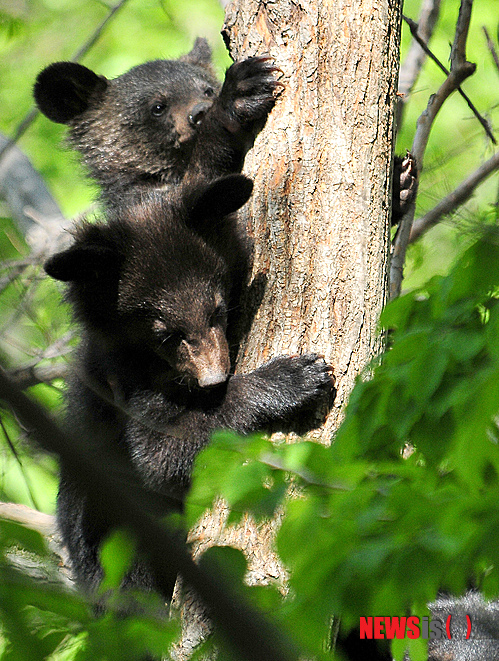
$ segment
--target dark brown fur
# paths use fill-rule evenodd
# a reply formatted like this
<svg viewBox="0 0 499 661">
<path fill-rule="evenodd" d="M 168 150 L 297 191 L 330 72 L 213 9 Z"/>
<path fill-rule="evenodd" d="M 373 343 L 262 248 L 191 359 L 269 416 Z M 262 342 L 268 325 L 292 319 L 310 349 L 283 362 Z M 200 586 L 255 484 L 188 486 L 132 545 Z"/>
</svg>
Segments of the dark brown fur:
<svg viewBox="0 0 499 661">
<path fill-rule="evenodd" d="M 232 65 L 227 72 L 222 87 L 217 80 L 211 65 L 211 51 L 205 39 L 198 39 L 192 51 L 178 60 L 156 60 L 138 66 L 111 81 L 78 64 L 67 62 L 54 63 L 39 73 L 34 90 L 35 99 L 40 110 L 51 120 L 69 125 L 69 143 L 82 154 L 84 163 L 103 191 L 104 199 L 112 204 L 121 198 L 139 194 L 146 190 L 179 184 L 184 178 L 190 180 L 213 180 L 220 176 L 240 171 L 245 157 L 274 104 L 274 94 L 279 84 L 275 79 L 276 69 L 268 57 L 255 57 Z"/>
<path fill-rule="evenodd" d="M 247 200 L 251 192 L 251 182 L 240 175 L 232 175 L 209 185 L 185 190 L 181 197 L 152 192 L 136 204 L 109 211 L 106 225 L 84 223 L 77 228 L 73 246 L 49 259 L 45 267 L 50 276 L 68 282 L 68 296 L 82 329 L 83 337 L 68 398 L 68 423 L 102 453 L 118 451 L 137 474 L 143 485 L 180 503 L 188 486 L 193 459 L 217 428 L 228 428 L 244 434 L 276 426 L 283 428 L 331 394 L 332 381 L 329 367 L 316 355 L 278 357 L 249 374 L 230 377 L 226 325 L 228 300 L 241 260 L 234 259 L 238 242 L 218 241 L 219 236 L 233 232 L 231 214 Z M 90 494 L 83 492 L 70 472 L 63 465 L 58 505 L 58 518 L 79 582 L 88 588 L 95 587 L 101 576 L 97 549 L 108 528 L 91 505 Z M 147 567 L 137 564 L 128 582 L 147 588 L 154 587 Z"/>
</svg>

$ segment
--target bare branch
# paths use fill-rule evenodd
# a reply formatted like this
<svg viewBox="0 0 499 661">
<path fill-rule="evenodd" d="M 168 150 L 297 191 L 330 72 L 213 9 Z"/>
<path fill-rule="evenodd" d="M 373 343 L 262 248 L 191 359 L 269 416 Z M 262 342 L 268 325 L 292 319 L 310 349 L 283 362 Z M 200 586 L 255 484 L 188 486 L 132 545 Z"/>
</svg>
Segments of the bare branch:
<svg viewBox="0 0 499 661">
<path fill-rule="evenodd" d="M 468 76 L 475 72 L 476 65 L 466 62 L 466 58 L 461 55 L 461 43 L 464 35 L 467 35 L 467 27 L 464 31 L 461 27 L 459 33 L 459 37 L 456 42 L 457 35 L 451 51 L 451 62 L 454 66 L 451 66 L 451 71 L 456 71 L 464 69 L 468 67 L 473 67 Z M 408 17 L 402 16 L 409 26 L 414 38 L 425 52 L 447 76 L 451 75 L 449 71 L 432 52 L 418 34 L 418 25 Z M 465 76 L 456 88 L 469 107 L 483 127 L 487 135 L 494 144 L 498 144 L 493 134 L 489 123 L 479 112 L 468 96 L 459 86 L 467 76 Z M 465 20 L 468 15 L 460 12 L 459 20 Z M 456 51 L 452 60 L 452 51 Z M 456 36 L 458 30 L 459 22 L 456 31 Z"/>
<path fill-rule="evenodd" d="M 101 35 L 104 29 L 112 18 L 116 15 L 117 12 L 128 0 L 120 0 L 116 6 L 112 7 L 105 19 L 100 24 L 85 44 L 76 52 L 71 61 L 78 62 L 94 45 Z M 6 153 L 13 147 L 35 120 L 39 113 L 38 109 L 33 107 L 23 119 L 19 125 L 13 137 L 5 144 L 0 149 L 0 162 Z"/>
<path fill-rule="evenodd" d="M 57 379 L 66 379 L 69 373 L 69 365 L 66 363 L 57 363 L 57 364 L 42 366 L 37 365 L 17 368 L 9 373 L 11 377 L 18 387 L 22 390 L 29 388 L 42 383 L 49 383 Z"/>
<path fill-rule="evenodd" d="M 422 68 L 427 56 L 426 52 L 413 34 L 413 40 L 404 61 L 400 67 L 397 106 L 397 126 L 401 126 L 403 110 L 409 98 L 411 92 L 421 72 Z M 416 30 L 423 43 L 428 44 L 430 40 L 440 12 L 440 0 L 424 0 L 422 4 Z"/>
<path fill-rule="evenodd" d="M 460 69 L 466 65 L 466 44 L 471 16 L 472 4 L 472 0 L 461 0 L 460 9 L 456 29 L 454 41 L 451 50 L 451 70 Z"/>
<path fill-rule="evenodd" d="M 56 379 L 64 379 L 68 376 L 70 368 L 67 362 L 58 362 L 54 364 L 42 365 L 42 361 L 60 358 L 72 352 L 72 347 L 70 343 L 73 337 L 73 332 L 68 332 L 51 344 L 43 352 L 37 352 L 34 360 L 28 364 L 17 367 L 13 369 L 9 372 L 9 376 L 18 387 L 23 390 L 41 383 L 49 383 Z"/>
<path fill-rule="evenodd" d="M 0 502 L 0 519 L 17 523 L 42 535 L 47 543 L 50 553 L 45 557 L 38 555 L 17 552 L 16 548 L 8 549 L 7 554 L 9 563 L 31 579 L 40 582 L 61 585 L 74 589 L 75 585 L 70 572 L 68 553 L 62 542 L 56 523 L 55 517 L 19 504 Z"/>
<path fill-rule="evenodd" d="M 436 94 L 431 95 L 427 107 L 418 119 L 416 132 L 411 151 L 416 160 L 418 167 L 418 171 L 421 172 L 423 168 L 424 155 L 433 123 L 437 115 L 443 104 L 447 99 L 459 86 L 464 80 L 475 72 L 475 65 L 471 63 L 466 62 L 463 66 L 456 70 L 452 70 Z"/>
<path fill-rule="evenodd" d="M 498 71 L 499 73 L 499 56 L 491 39 L 487 29 L 484 25 L 483 30 L 487 41 L 487 45 L 490 51 Z"/>
<path fill-rule="evenodd" d="M 489 160 L 484 163 L 473 173 L 456 187 L 457 188 L 444 198 L 432 209 L 422 217 L 415 220 L 411 229 L 409 241 L 411 243 L 415 241 L 424 233 L 440 221 L 446 216 L 450 214 L 469 199 L 478 185 L 499 168 L 499 152 L 496 152 Z"/>
<path fill-rule="evenodd" d="M 464 51 L 467 32 L 470 18 L 471 4 L 470 0 L 462 0 L 454 42 L 452 48 L 451 69 L 446 79 L 437 92 L 430 97 L 427 107 L 418 119 L 416 132 L 411 151 L 420 174 L 423 168 L 424 156 L 432 126 L 439 111 L 446 99 L 456 90 L 466 78 L 473 74 L 476 68 L 474 64 L 467 62 Z M 414 218 L 415 200 L 415 195 L 414 200 L 405 216 L 401 219 L 393 244 L 390 269 L 389 296 L 391 300 L 400 294 L 402 282 L 406 251 Z M 437 58 L 431 54 L 432 60 Z M 430 50 L 426 49 L 429 55 Z"/>
<path fill-rule="evenodd" d="M 411 229 L 414 218 L 415 204 L 413 203 L 408 211 L 402 219 L 399 226 L 393 243 L 390 267 L 389 296 L 389 300 L 392 300 L 400 295 L 401 288 L 403 277 L 403 269 L 405 261 L 405 257 Z"/>
<path fill-rule="evenodd" d="M 20 504 L 0 502 L 0 518 L 21 524 L 26 527 L 39 533 L 44 537 L 49 538 L 56 535 L 56 526 L 55 517 L 32 509 L 26 506 Z"/>
<path fill-rule="evenodd" d="M 38 216 L 45 218 L 47 223 L 54 223 L 59 228 L 67 222 L 57 203 L 48 190 L 41 176 L 35 169 L 26 155 L 17 146 L 12 146 L 0 161 L 0 195 L 7 202 L 13 218 L 22 234 L 26 236 L 38 225 L 33 216 L 31 209 L 35 209 Z M 8 144 L 9 140 L 0 134 L 0 147 Z"/>
</svg>

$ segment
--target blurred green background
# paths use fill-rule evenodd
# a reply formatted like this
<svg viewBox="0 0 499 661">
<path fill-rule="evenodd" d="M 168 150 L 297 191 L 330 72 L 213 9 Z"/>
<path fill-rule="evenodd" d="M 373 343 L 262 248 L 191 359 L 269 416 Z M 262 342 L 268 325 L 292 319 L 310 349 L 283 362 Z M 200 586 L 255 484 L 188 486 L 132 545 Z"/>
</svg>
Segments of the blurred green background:
<svg viewBox="0 0 499 661">
<path fill-rule="evenodd" d="M 426 152 L 417 203 L 416 218 L 423 215 L 493 154 L 495 150 L 483 129 L 461 96 L 455 92 L 445 103 L 434 124 Z M 470 241 L 466 230 L 477 220 L 495 219 L 498 199 L 498 178 L 495 172 L 476 192 L 472 199 L 451 218 L 433 228 L 422 240 L 410 247 L 403 286 L 407 290 L 419 285 L 436 273 L 443 274 Z M 462 87 L 482 115 L 491 122 L 493 129 L 497 129 L 499 117 L 499 72 L 493 62 L 483 30 L 485 25 L 498 51 L 499 6 L 494 2 L 478 0 L 473 3 L 472 17 L 467 44 L 467 60 L 477 65 L 476 73 L 466 80 Z M 429 96 L 437 91 L 446 77 L 432 61 L 427 60 L 409 101 L 397 142 L 397 152 L 402 153 L 411 146 L 418 118 L 427 105 Z M 439 19 L 429 47 L 445 67 L 449 68 L 450 45 L 453 41 L 460 4 L 460 0 L 442 0 Z M 421 2 L 417 0 L 405 0 L 403 13 L 417 22 Z M 402 61 L 412 39 L 407 25 L 403 22 L 402 33 Z"/>
<path fill-rule="evenodd" d="M 93 34 L 115 4 L 89 0 L 1 0 L 0 5 L 0 132 L 9 137 L 14 134 L 19 124 L 33 106 L 32 87 L 38 72 L 51 62 L 70 59 Z M 94 70 L 111 78 L 144 61 L 161 58 L 175 58 L 189 51 L 197 36 L 206 36 L 213 48 L 215 66 L 221 76 L 230 62 L 220 34 L 223 23 L 223 9 L 217 0 L 185 0 L 181 1 L 128 0 L 113 17 L 94 46 L 80 61 Z M 0 362 L 8 366 L 48 364 L 53 360 L 45 357 L 47 349 L 71 329 L 68 309 L 61 302 L 61 288 L 44 277 L 39 265 L 30 266 L 6 288 L 2 281 L 28 252 L 24 239 L 10 219 L 8 207 L 0 200 L 0 262 L 3 266 L 0 276 Z M 19 142 L 19 146 L 40 173 L 66 216 L 71 217 L 87 209 L 97 194 L 79 164 L 77 156 L 64 146 L 65 127 L 39 116 Z M 55 461 L 36 451 L 28 437 L 7 412 L 2 411 L 0 433 L 0 500 L 18 502 L 53 513 L 57 481 Z M 62 381 L 32 387 L 29 392 L 50 408 L 60 411 Z"/>
<path fill-rule="evenodd" d="M 37 73 L 52 61 L 71 59 L 104 19 L 112 6 L 96 0 L 0 0 L 0 132 L 11 137 L 32 106 L 32 86 Z M 108 25 L 98 41 L 80 62 L 111 78 L 148 59 L 175 58 L 189 50 L 197 36 L 206 36 L 214 49 L 214 61 L 221 78 L 230 61 L 220 34 L 223 23 L 223 10 L 218 0 L 128 0 Z M 53 360 L 46 350 L 71 328 L 67 309 L 60 302 L 60 287 L 44 278 L 39 265 L 27 265 L 20 276 L 7 285 L 6 276 L 29 251 L 9 216 L 9 209 L 0 201 L 0 325 L 0 361 L 9 366 L 49 363 Z M 416 216 L 423 214 L 493 153 L 493 148 L 463 99 L 455 93 L 445 104 L 435 124 L 427 150 L 419 192 Z M 440 224 L 409 250 L 404 289 L 422 284 L 435 273 L 445 273 L 456 256 L 468 245 L 474 221 L 495 222 L 499 183 L 495 173 L 477 192 L 471 201 L 450 219 Z M 68 218 L 87 209 L 96 195 L 76 156 L 64 146 L 65 128 L 39 116 L 18 144 L 42 176 Z M 33 450 L 14 420 L 3 412 L 0 433 L 0 500 L 22 502 L 52 512 L 56 485 L 55 462 Z M 468 42 L 468 59 L 477 64 L 477 72 L 462 85 L 481 113 L 497 125 L 499 94 L 499 75 L 488 49 L 482 27 L 486 25 L 497 47 L 498 6 L 488 0 L 475 1 Z M 433 62 L 427 61 L 409 102 L 397 140 L 397 153 L 411 147 L 417 119 L 445 77 Z M 441 14 L 430 47 L 443 63 L 447 66 L 460 0 L 442 0 Z M 29 391 L 50 407 L 60 410 L 62 382 L 33 387 Z M 404 13 L 417 21 L 420 0 L 406 0 Z M 407 26 L 403 25 L 402 60 L 411 38 Z"/>
<path fill-rule="evenodd" d="M 39 71 L 54 61 L 71 59 L 93 33 L 115 3 L 106 3 L 93 0 L 3 0 L 0 4 L 1 31 L 0 36 L 1 59 L 0 66 L 0 131 L 9 136 L 13 134 L 19 122 L 33 105 L 32 86 Z M 197 36 L 205 36 L 213 47 L 215 65 L 221 76 L 229 61 L 220 33 L 223 23 L 223 10 L 218 0 L 128 0 L 112 19 L 95 45 L 80 61 L 85 65 L 111 79 L 134 66 L 150 59 L 175 58 L 188 51 Z M 77 157 L 63 146 L 64 126 L 55 124 L 43 117 L 39 117 L 20 143 L 21 148 L 28 154 L 37 170 L 42 174 L 65 213 L 70 216 L 82 211 L 95 196 L 79 167 Z"/>
</svg>

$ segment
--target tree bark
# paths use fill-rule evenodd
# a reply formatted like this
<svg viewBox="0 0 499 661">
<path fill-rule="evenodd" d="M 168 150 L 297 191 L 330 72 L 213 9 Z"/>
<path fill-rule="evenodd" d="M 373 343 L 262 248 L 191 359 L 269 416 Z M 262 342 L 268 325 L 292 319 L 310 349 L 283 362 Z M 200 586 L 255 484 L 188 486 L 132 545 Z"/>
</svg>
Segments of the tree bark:
<svg viewBox="0 0 499 661">
<path fill-rule="evenodd" d="M 264 130 L 247 159 L 245 171 L 255 182 L 255 193 L 245 211 L 251 234 L 255 237 L 255 260 L 252 278 L 266 278 L 265 294 L 241 354 L 240 368 L 247 372 L 278 353 L 313 351 L 324 353 L 335 369 L 338 393 L 335 406 L 320 437 L 329 441 L 356 376 L 377 349 L 379 340 L 376 330 L 379 314 L 387 296 L 387 266 L 389 254 L 388 224 L 390 201 L 389 172 L 392 148 L 393 114 L 397 85 L 400 21 L 398 4 L 374 0 L 310 1 L 297 4 L 291 1 L 265 2 L 237 0 L 227 10 L 225 30 L 234 59 L 268 51 L 283 71 L 284 90 Z"/>
<path fill-rule="evenodd" d="M 324 426 L 310 435 L 317 440 L 328 444 L 342 417 L 342 410 L 358 374 L 380 348 L 377 321 L 386 299 L 389 252 L 390 175 L 394 113 L 399 58 L 400 4 L 389 0 L 277 1 L 235 0 L 227 7 L 224 37 L 234 60 L 269 52 L 282 71 L 285 88 L 246 161 L 245 173 L 255 181 L 254 193 L 243 214 L 255 243 L 250 306 L 260 302 L 240 351 L 238 370 L 246 373 L 278 354 L 319 352 L 334 368 L 338 396 Z M 240 527 L 228 529 L 224 524 L 226 513 L 222 503 L 191 532 L 196 555 L 210 546 L 228 544 L 244 550 L 250 564 L 249 583 L 285 582 L 285 571 L 272 550 L 272 537 L 279 520 L 258 528 L 249 518 Z"/>
</svg>

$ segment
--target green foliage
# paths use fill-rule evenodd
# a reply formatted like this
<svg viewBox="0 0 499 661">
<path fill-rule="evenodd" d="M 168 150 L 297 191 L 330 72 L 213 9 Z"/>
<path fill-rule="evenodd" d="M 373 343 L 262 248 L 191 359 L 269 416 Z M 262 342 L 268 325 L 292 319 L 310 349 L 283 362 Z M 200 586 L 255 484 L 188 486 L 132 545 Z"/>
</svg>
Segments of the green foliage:
<svg viewBox="0 0 499 661">
<path fill-rule="evenodd" d="M 462 97 L 455 92 L 445 103 L 435 122 L 425 154 L 424 170 L 421 175 L 417 200 L 416 217 L 421 217 L 493 154 L 496 148 L 485 135 L 483 129 Z M 469 244 L 461 231 L 479 217 L 497 204 L 498 173 L 496 172 L 477 189 L 470 200 L 409 248 L 405 273 L 404 288 L 420 286 L 436 273 L 445 274 L 455 260 Z M 462 88 L 483 116 L 496 128 L 499 117 L 498 92 L 498 73 L 483 31 L 486 27 L 497 49 L 497 14 L 487 0 L 475 0 L 473 7 L 466 48 L 467 60 L 476 64 L 476 72 L 463 83 Z M 396 152 L 402 154 L 412 146 L 418 119 L 427 106 L 430 95 L 436 92 L 445 80 L 445 74 L 428 57 L 404 111 L 403 121 L 398 128 Z M 449 67 L 450 50 L 454 37 L 460 2 L 445 0 L 440 3 L 439 19 L 429 44 L 431 50 L 445 67 Z M 403 14 L 417 22 L 422 4 L 421 0 L 404 0 Z M 411 40 L 409 27 L 402 23 L 401 63 L 405 59 Z"/>
<path fill-rule="evenodd" d="M 60 584 L 56 565 L 38 535 L 17 525 L 0 520 L 0 659 L 7 661 L 29 661 L 48 658 L 53 661 L 137 660 L 146 650 L 157 655 L 165 654 L 178 632 L 178 621 L 165 619 L 163 607 L 154 598 L 146 599 L 134 594 L 134 616 L 122 617 L 128 606 L 106 591 L 107 616 L 95 619 L 92 604 Z M 1 103 L 0 132 L 11 137 L 33 105 L 32 90 L 37 72 L 53 61 L 71 59 L 93 34 L 116 2 L 107 3 L 96 0 L 34 0 L 27 2 L 2 3 L 0 11 L 0 99 Z M 0 204 L 0 362 L 10 369 L 63 363 L 73 342 L 67 342 L 71 324 L 66 306 L 61 303 L 61 289 L 44 276 L 41 266 L 44 255 L 33 255 L 10 216 L 10 210 L 2 200 Z M 220 33 L 224 13 L 217 0 L 128 0 L 80 62 L 111 78 L 137 64 L 160 57 L 175 58 L 189 50 L 197 36 L 206 36 L 213 47 L 215 64 L 220 76 L 229 62 Z M 53 514 L 57 484 L 57 468 L 55 459 L 42 455 L 7 410 L 0 407 L 0 500 L 19 502 Z M 97 194 L 75 156 L 64 145 L 65 128 L 40 116 L 18 144 L 41 174 L 67 217 L 86 211 Z M 115 538 L 102 550 L 106 572 L 105 590 L 118 583 L 130 561 L 123 549 L 129 548 Z M 12 553 L 28 557 L 28 566 L 48 563 L 54 569 L 54 579 L 47 583 L 32 580 L 27 573 L 12 567 Z M 61 407 L 61 379 L 48 384 L 35 385 L 28 392 L 57 414 Z"/>
<path fill-rule="evenodd" d="M 118 1 L 110 3 L 79 0 L 34 0 L 30 2 L 3 3 L 0 10 L 0 99 L 2 110 L 0 117 L 0 132 L 6 136 L 13 136 L 24 117 L 33 106 L 32 89 L 37 73 L 52 61 L 71 59 L 90 38 Z M 61 302 L 62 289 L 45 277 L 41 267 L 44 255 L 30 255 L 30 249 L 9 215 L 11 210 L 0 201 L 0 362 L 9 368 L 32 366 L 45 367 L 65 361 L 68 350 L 74 343 L 67 344 L 71 326 L 67 308 Z M 181 4 L 170 0 L 128 0 L 107 25 L 92 48 L 80 61 L 106 76 L 113 77 L 142 62 L 160 57 L 177 57 L 190 49 L 196 36 L 205 36 L 213 46 L 215 66 L 221 74 L 230 61 L 219 33 L 223 20 L 223 10 L 217 0 L 184 0 Z M 39 116 L 18 145 L 28 156 L 68 216 L 86 211 L 97 194 L 76 157 L 64 144 L 65 128 Z M 21 442 L 17 425 L 6 412 L 1 411 L 0 446 L 0 499 L 29 505 L 53 513 L 56 490 L 55 462 L 39 455 L 30 444 Z M 62 380 L 38 385 L 29 390 L 49 409 L 60 409 Z"/>
<path fill-rule="evenodd" d="M 194 472 L 195 491 L 191 493 L 186 506 L 186 526 L 191 527 L 204 511 L 212 505 L 213 494 L 217 493 L 231 503 L 230 523 L 237 523 L 243 514 L 250 509 L 257 518 L 272 516 L 276 506 L 282 499 L 288 488 L 282 474 L 277 475 L 278 483 L 274 482 L 271 491 L 266 487 L 268 479 L 272 479 L 273 471 L 260 460 L 263 456 L 272 454 L 273 446 L 269 441 L 256 436 L 249 439 L 237 437 L 233 433 L 224 431 L 214 435 L 214 443 L 203 452 L 202 459 L 196 461 Z M 240 460 L 243 456 L 253 461 L 246 462 Z"/>
<path fill-rule="evenodd" d="M 106 612 L 97 617 L 93 605 L 82 596 L 60 583 L 54 561 L 40 534 L 14 523 L 0 520 L 0 619 L 2 623 L 0 642 L 0 658 L 4 661 L 35 661 L 45 659 L 53 661 L 95 661 L 100 658 L 109 661 L 136 661 L 147 653 L 159 656 L 166 653 L 178 634 L 178 622 L 165 616 L 164 607 L 157 596 L 106 592 L 105 596 Z M 125 533 L 115 533 L 104 546 L 101 553 L 107 577 L 102 587 L 107 590 L 119 584 L 130 563 L 133 544 Z M 24 558 L 27 567 L 40 566 L 47 577 L 52 576 L 52 580 L 43 582 L 32 580 L 26 571 L 14 568 L 7 555 L 15 549 L 16 558 Z"/>
<path fill-rule="evenodd" d="M 100 563 L 104 571 L 104 575 L 99 590 L 103 595 L 107 590 L 118 589 L 131 566 L 136 552 L 135 542 L 132 536 L 124 530 L 118 530 L 113 532 L 106 542 L 100 550 Z"/>
<path fill-rule="evenodd" d="M 459 594 L 472 576 L 487 594 L 497 596 L 499 589 L 499 460 L 497 416 L 499 409 L 499 230 L 491 228 L 466 251 L 447 276 L 436 276 L 423 288 L 407 294 L 387 306 L 381 322 L 389 330 L 389 348 L 372 369 L 372 376 L 359 378 L 347 406 L 345 418 L 330 448 L 308 442 L 276 446 L 261 438 L 242 439 L 223 433 L 199 457 L 187 510 L 189 522 L 218 495 L 225 496 L 233 512 L 251 511 L 259 518 L 285 502 L 285 516 L 277 538 L 278 552 L 290 571 L 290 594 L 277 614 L 313 653 L 320 654 L 330 615 L 342 613 L 342 625 L 347 629 L 359 624 L 359 616 L 425 614 L 426 605 L 442 587 Z M 424 658 L 420 641 L 412 643 L 414 659 Z M 295 497 L 285 500 L 285 482 L 291 480 Z M 398 643 L 397 655 L 401 659 L 404 648 Z"/>
<path fill-rule="evenodd" d="M 25 258 L 26 250 L 23 242 L 14 240 L 15 234 L 10 228 L 3 243 L 0 238 L 0 260 L 5 255 L 9 257 L 0 266 L 0 362 L 7 367 L 49 366 L 57 362 L 64 362 L 68 348 L 63 340 L 69 336 L 69 319 L 65 307 L 60 304 L 60 292 L 56 286 L 42 275 L 40 266 Z M 39 452 L 36 445 L 26 441 L 23 434 L 19 434 L 19 426 L 9 412 L 0 408 L 0 500 L 23 503 L 49 513 L 53 512 L 56 486 L 55 461 Z M 31 388 L 31 394 L 47 407 L 53 409 L 61 404 L 61 381 L 55 381 L 49 385 L 41 384 Z"/>
<path fill-rule="evenodd" d="M 82 599 L 74 594 L 65 593 L 47 582 L 42 585 L 35 585 L 28 576 L 12 566 L 8 559 L 8 553 L 15 549 L 17 557 L 22 557 L 26 562 L 30 560 L 39 565 L 49 562 L 49 553 L 41 535 L 18 524 L 2 521 L 0 527 L 0 615 L 2 623 L 2 651 L 1 658 L 8 661 L 45 659 L 61 646 L 70 628 L 69 623 L 74 619 L 80 622 L 88 622 L 90 618 L 89 611 Z"/>
<path fill-rule="evenodd" d="M 389 330 L 390 347 L 371 374 L 359 379 L 332 448 L 306 442 L 276 446 L 260 436 L 245 440 L 223 432 L 199 459 L 186 514 L 189 525 L 221 494 L 231 505 L 230 522 L 236 522 L 248 510 L 261 520 L 285 505 L 285 516 L 277 541 L 280 555 L 290 569 L 290 594 L 283 600 L 274 587 L 242 589 L 318 658 L 331 657 L 322 651 L 332 613 L 341 613 L 345 629 L 357 624 L 359 615 L 426 614 L 426 604 L 441 586 L 459 592 L 472 575 L 488 595 L 498 595 L 498 431 L 495 419 L 499 408 L 498 273 L 498 241 L 494 230 L 475 244 L 454 227 L 440 226 L 410 252 L 407 286 L 419 285 L 435 273 L 445 273 L 454 255 L 463 255 L 454 269 L 392 303 L 384 313 L 382 325 Z M 134 616 L 124 618 L 122 598 L 107 590 L 119 584 L 129 565 L 132 543 L 118 534 L 104 548 L 106 615 L 95 619 L 91 604 L 59 585 L 35 583 L 11 565 L 9 550 L 51 562 L 40 536 L 16 524 L 0 522 L 0 660 L 14 661 L 48 658 L 55 661 L 135 658 L 145 650 L 164 652 L 179 631 L 177 621 L 165 621 L 160 604 L 135 595 Z M 53 60 L 70 59 L 108 13 L 106 3 L 77 0 L 37 0 L 7 4 L 0 11 L 1 132 L 11 136 L 32 105 L 31 86 L 38 71 Z M 217 0 L 129 1 L 81 62 L 110 77 L 152 57 L 175 57 L 189 49 L 198 34 L 209 37 L 220 73 L 228 61 L 219 33 L 223 18 Z M 0 212 L 0 359 L 8 366 L 53 362 L 58 341 L 71 327 L 57 287 L 42 278 L 40 267 L 27 261 L 18 277 L 9 279 L 29 252 L 4 207 Z M 456 94 L 442 111 L 429 144 L 418 200 L 418 216 L 427 210 L 491 153 L 480 127 Z M 52 512 L 56 486 L 55 464 L 19 437 L 17 422 L 1 410 L 0 499 L 21 502 Z M 41 117 L 20 144 L 44 177 L 68 216 L 85 210 L 95 195 L 75 157 L 63 147 L 64 128 Z M 478 72 L 463 85 L 481 111 L 493 119 L 498 115 L 496 75 L 480 29 L 483 23 L 494 35 L 497 17 L 491 4 L 481 0 L 474 4 L 467 59 L 478 63 Z M 397 148 L 400 153 L 411 145 L 416 119 L 444 77 L 428 60 L 408 110 Z M 446 64 L 459 3 L 443 2 L 441 20 L 430 46 Z M 246 570 L 242 555 L 230 549 L 213 549 L 205 559 L 226 567 L 239 584 Z M 30 391 L 51 409 L 60 406 L 59 381 L 51 386 L 38 385 Z M 497 176 L 467 206 L 464 218 L 494 198 Z M 413 660 L 423 659 L 422 640 L 394 642 L 398 659 L 409 644 Z M 404 12 L 416 20 L 419 0 L 406 0 Z M 497 222 L 495 209 L 486 222 Z"/>
</svg>

